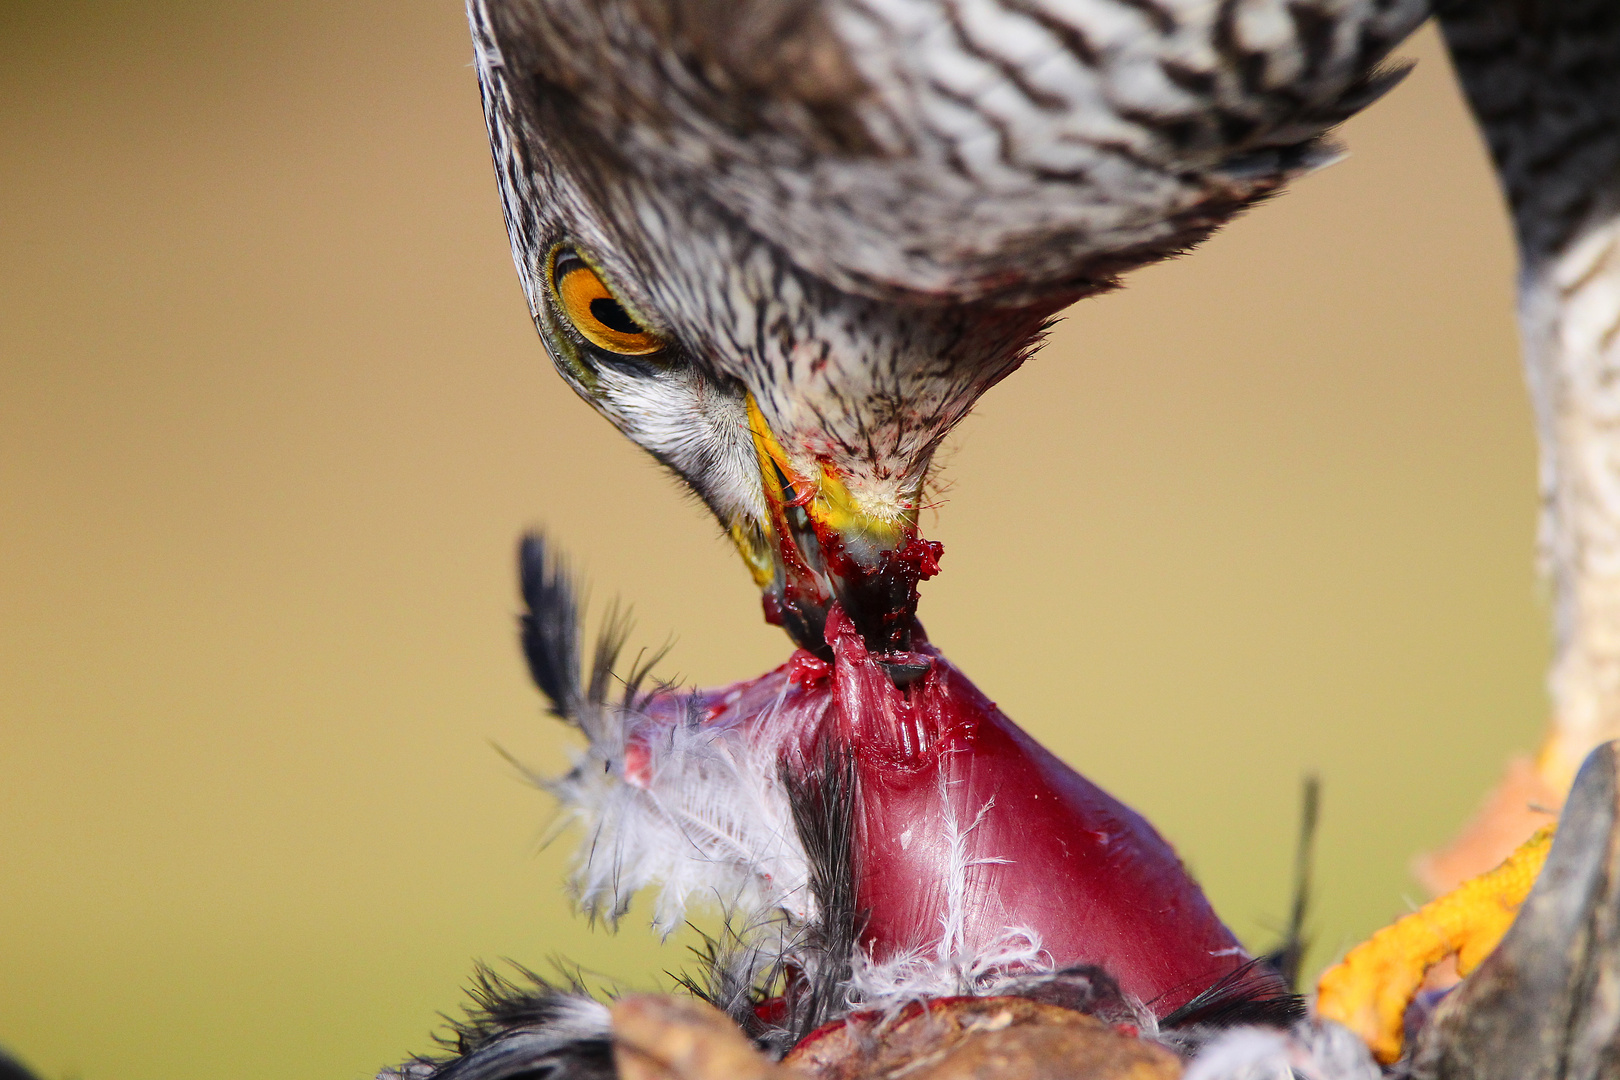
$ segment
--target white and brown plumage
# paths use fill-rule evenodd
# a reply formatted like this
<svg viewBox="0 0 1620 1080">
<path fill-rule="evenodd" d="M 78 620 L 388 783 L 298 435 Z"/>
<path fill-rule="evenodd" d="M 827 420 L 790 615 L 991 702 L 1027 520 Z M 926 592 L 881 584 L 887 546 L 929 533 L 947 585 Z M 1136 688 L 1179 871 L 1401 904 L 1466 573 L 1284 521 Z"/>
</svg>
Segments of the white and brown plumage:
<svg viewBox="0 0 1620 1080">
<path fill-rule="evenodd" d="M 935 448 L 980 396 L 1029 357 L 1048 318 L 1077 298 L 1113 287 L 1126 270 L 1187 249 L 1241 211 L 1332 156 L 1327 130 L 1376 98 L 1399 74 L 1380 67 L 1390 50 L 1432 11 L 1423 0 L 472 0 L 469 6 L 486 116 L 515 259 L 538 330 L 559 370 L 579 394 L 688 483 L 735 541 L 764 593 L 766 611 L 808 652 L 830 660 L 829 622 L 840 609 L 900 690 L 914 677 L 916 584 L 936 571 L 937 550 L 917 535 L 917 512 Z M 1544 539 L 1560 620 L 1550 772 L 1566 783 L 1583 755 L 1620 723 L 1620 390 L 1620 9 L 1609 0 L 1468 0 L 1439 10 L 1462 78 L 1491 143 L 1517 219 L 1524 261 L 1522 316 L 1547 465 Z M 1365 1057 L 1329 1058 L 1304 1035 L 1194 1064 L 1210 1079 L 1309 1064 L 1327 1076 L 1368 1075 Z M 479 1055 L 532 1027 L 475 1023 L 461 1058 L 423 1071 L 443 1077 L 519 1075 Z M 606 1017 L 594 1013 L 593 1058 L 574 1060 L 540 1033 L 530 1073 L 596 1075 Z M 804 834 L 782 863 L 809 871 Z M 768 808 L 786 822 L 792 798 Z"/>
<path fill-rule="evenodd" d="M 1553 587 L 1556 653 L 1550 679 L 1555 725 L 1543 766 L 1554 786 L 1562 789 L 1591 746 L 1620 736 L 1620 10 L 1606 0 L 1569 0 L 1555 4 L 1466 4 L 1441 20 L 1457 71 L 1483 129 L 1514 218 L 1520 253 L 1520 315 L 1527 374 L 1541 442 L 1543 514 L 1540 539 L 1543 564 Z"/>
<path fill-rule="evenodd" d="M 1427 12 L 1421 2 L 995 2 L 754 0 L 739 4 L 623 1 L 601 4 L 476 2 L 470 7 L 489 130 L 517 265 L 538 327 L 565 379 L 632 438 L 681 475 L 735 538 L 774 608 L 800 644 L 818 650 L 827 604 L 839 600 L 878 652 L 904 648 L 919 560 L 889 557 L 915 540 L 918 503 L 934 449 L 983 392 L 1022 363 L 1049 317 L 1079 297 L 1112 287 L 1121 271 L 1190 247 L 1232 216 L 1331 155 L 1322 133 L 1375 97 L 1391 80 L 1377 64 Z M 595 274 L 642 339 L 605 349 L 589 311 L 570 311 L 560 284 L 573 272 Z"/>
<path fill-rule="evenodd" d="M 538 327 L 561 371 L 587 400 L 682 476 L 733 534 L 769 593 L 812 627 L 797 637 L 819 647 L 817 609 L 870 576 L 783 565 L 777 478 L 762 475 L 746 399 L 783 453 L 792 495 L 821 494 L 804 508 L 850 538 L 862 567 L 910 536 L 933 448 L 983 392 L 1023 361 L 1047 318 L 1077 297 L 1113 286 L 1121 272 L 1185 248 L 1332 153 L 1323 135 L 1391 82 L 1378 64 L 1430 11 L 1420 0 L 644 0 L 485 2 L 469 5 L 487 119 L 516 261 Z M 1462 80 L 1494 154 L 1520 235 L 1526 359 L 1544 447 L 1544 558 L 1554 586 L 1559 645 L 1551 683 L 1563 783 L 1594 742 L 1620 733 L 1620 465 L 1613 372 L 1620 363 L 1620 28 L 1609 0 L 1462 0 L 1438 12 Z M 577 250 L 657 348 L 633 357 L 594 347 L 559 308 L 550 260 L 559 244 Z M 845 603 L 875 645 L 883 635 L 860 605 Z M 847 488 L 847 506 L 825 491 L 827 474 Z"/>
</svg>

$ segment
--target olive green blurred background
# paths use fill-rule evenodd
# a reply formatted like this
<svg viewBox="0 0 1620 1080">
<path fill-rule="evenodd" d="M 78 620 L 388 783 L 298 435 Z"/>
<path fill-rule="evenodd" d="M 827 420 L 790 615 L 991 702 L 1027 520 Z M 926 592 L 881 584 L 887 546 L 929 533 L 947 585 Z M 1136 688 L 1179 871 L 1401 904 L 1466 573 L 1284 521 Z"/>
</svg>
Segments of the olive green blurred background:
<svg viewBox="0 0 1620 1080">
<path fill-rule="evenodd" d="M 678 638 L 666 672 L 710 683 L 758 674 L 788 653 L 719 530 L 668 479 L 562 386 L 529 327 L 499 216 L 462 15 L 456 3 L 17 3 L 0 3 L 0 1037 L 52 1080 L 357 1079 L 422 1048 L 478 958 L 543 965 L 556 953 L 643 988 L 683 958 L 652 943 L 641 912 L 614 938 L 571 916 L 561 887 L 570 843 L 538 849 L 550 808 L 490 746 L 555 770 L 568 740 L 528 687 L 514 640 L 513 544 L 522 528 L 542 524 L 589 572 L 595 598 L 633 601 L 644 642 Z M 1410 45 L 1417 74 L 1345 133 L 1353 156 L 1241 221 L 1193 257 L 1135 275 L 1128 291 L 1077 307 L 1041 356 L 987 399 L 947 452 L 947 501 L 927 530 L 947 545 L 943 577 L 925 586 L 922 612 L 933 638 L 1022 724 L 1163 827 L 1245 940 L 1264 946 L 1285 916 L 1301 775 L 1316 769 L 1326 784 L 1312 962 L 1320 965 L 1416 898 L 1408 859 L 1447 837 L 1541 724 L 1547 635 L 1532 566 L 1534 451 L 1511 320 L 1512 253 L 1493 183 L 1431 31 Z"/>
</svg>

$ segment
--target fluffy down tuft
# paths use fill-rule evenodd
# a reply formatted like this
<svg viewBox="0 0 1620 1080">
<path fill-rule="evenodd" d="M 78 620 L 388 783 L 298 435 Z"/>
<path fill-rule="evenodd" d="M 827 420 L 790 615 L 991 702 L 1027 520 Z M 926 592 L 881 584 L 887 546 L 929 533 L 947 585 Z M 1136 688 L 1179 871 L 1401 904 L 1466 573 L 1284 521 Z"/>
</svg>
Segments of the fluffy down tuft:
<svg viewBox="0 0 1620 1080">
<path fill-rule="evenodd" d="M 638 890 L 659 884 L 653 925 L 666 936 L 682 924 L 688 906 L 699 900 L 720 904 L 751 938 L 762 932 L 792 933 L 814 914 L 806 853 L 797 836 L 785 782 L 777 763 L 785 727 L 768 723 L 749 727 L 703 724 L 705 705 L 699 697 L 663 689 L 656 696 L 640 692 L 656 655 L 619 680 L 614 671 L 628 632 L 628 620 L 611 614 L 597 646 L 589 683 L 580 687 L 580 632 L 574 589 L 539 537 L 530 536 L 520 551 L 520 571 L 528 610 L 522 617 L 524 643 L 536 681 L 559 715 L 580 729 L 588 743 L 561 778 L 530 777 L 559 800 L 564 815 L 580 823 L 584 836 L 572 883 L 582 910 L 616 924 Z M 624 687 L 617 699 L 609 696 L 615 681 Z"/>
</svg>

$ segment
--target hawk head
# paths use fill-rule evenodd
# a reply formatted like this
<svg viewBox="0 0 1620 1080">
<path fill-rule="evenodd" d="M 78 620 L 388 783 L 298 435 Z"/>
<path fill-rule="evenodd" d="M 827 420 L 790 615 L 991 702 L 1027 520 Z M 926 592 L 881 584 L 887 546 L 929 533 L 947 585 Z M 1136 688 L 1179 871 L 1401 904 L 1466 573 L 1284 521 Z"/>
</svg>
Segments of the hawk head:
<svg viewBox="0 0 1620 1080">
<path fill-rule="evenodd" d="M 914 4 L 915 26 L 893 8 L 782 0 L 471 0 L 470 12 L 486 117 L 517 267 L 537 326 L 556 367 L 581 396 L 682 479 L 717 516 L 764 594 L 766 616 L 825 659 L 824 623 L 832 604 L 842 606 L 877 657 L 910 649 L 918 582 L 935 572 L 939 548 L 918 536 L 918 518 L 935 449 L 986 390 L 1021 364 L 1053 314 L 1079 297 L 1110 287 L 1120 271 L 1183 249 L 1321 157 L 1320 132 L 1380 89 L 1365 63 L 1378 55 L 1376 28 L 1362 27 L 1357 65 L 1324 65 L 1319 82 L 1285 96 L 1256 94 L 1242 69 L 1188 42 L 1224 40 L 1212 4 L 1139 5 L 1094 28 L 1031 4 L 984 8 L 1006 23 L 1006 40 L 950 22 L 955 5 Z M 1401 0 L 1388 39 L 1398 40 L 1421 0 Z"/>
</svg>

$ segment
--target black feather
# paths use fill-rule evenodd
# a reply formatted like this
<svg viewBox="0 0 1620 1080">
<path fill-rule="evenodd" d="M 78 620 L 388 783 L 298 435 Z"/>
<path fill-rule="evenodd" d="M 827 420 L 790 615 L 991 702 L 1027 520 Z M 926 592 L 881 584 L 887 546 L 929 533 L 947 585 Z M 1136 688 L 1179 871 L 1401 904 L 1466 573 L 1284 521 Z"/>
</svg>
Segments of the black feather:
<svg viewBox="0 0 1620 1080">
<path fill-rule="evenodd" d="M 852 971 L 852 961 L 864 919 L 855 902 L 855 807 L 859 806 L 858 780 L 852 748 L 823 743 L 819 761 L 806 768 L 783 762 L 782 773 L 796 832 L 807 857 L 809 885 L 818 914 L 804 934 L 798 959 L 802 973 L 788 994 L 795 1043 L 844 1010 Z"/>
<path fill-rule="evenodd" d="M 1317 831 L 1320 799 L 1320 780 L 1314 775 L 1308 775 L 1303 782 L 1301 824 L 1295 859 L 1293 899 L 1289 922 L 1284 938 L 1278 946 L 1261 958 L 1276 970 L 1290 990 L 1297 992 L 1305 953 L 1310 943 L 1304 929 L 1310 898 L 1315 839 Z"/>
<path fill-rule="evenodd" d="M 577 722 L 581 701 L 581 637 L 575 586 L 563 560 L 549 552 L 542 534 L 533 531 L 521 538 L 518 555 L 520 584 L 526 611 L 520 617 L 521 641 L 532 679 L 550 703 L 552 713 L 562 718 Z"/>
<path fill-rule="evenodd" d="M 698 961 L 698 972 L 667 973 L 674 979 L 676 984 L 693 996 L 712 1005 L 727 1015 L 751 1038 L 762 1045 L 775 1043 L 773 1029 L 758 1015 L 758 1006 L 772 994 L 780 982 L 780 957 L 767 957 L 761 949 L 745 940 L 728 913 L 718 938 L 691 923 L 687 927 L 699 936 L 700 944 L 690 949 Z"/>
<path fill-rule="evenodd" d="M 783 762 L 780 773 L 799 840 L 808 858 L 808 885 L 817 915 L 791 938 L 780 955 L 767 956 L 753 943 L 762 927 L 745 927 L 740 933 L 728 918 L 718 939 L 699 931 L 703 944 L 694 950 L 700 962 L 699 974 L 676 976 L 681 987 L 725 1012 L 759 1047 L 778 1058 L 810 1032 L 846 1013 L 853 958 L 863 920 L 854 900 L 854 813 L 857 779 L 851 751 L 822 744 L 807 761 Z"/>
<path fill-rule="evenodd" d="M 521 642 L 533 681 L 549 702 L 552 714 L 580 728 L 594 743 L 605 734 L 606 712 L 616 680 L 624 686 L 618 707 L 634 710 L 655 666 L 667 655 L 670 645 L 640 653 L 626 676 L 617 676 L 616 667 L 634 626 L 630 613 L 615 603 L 606 612 L 593 651 L 589 682 L 582 684 L 582 634 L 577 583 L 564 560 L 552 551 L 542 534 L 533 531 L 522 538 L 519 548 L 520 587 L 527 610 L 520 616 Z M 673 684 L 653 680 L 649 694 L 669 690 Z"/>
<path fill-rule="evenodd" d="M 1304 998 L 1288 990 L 1273 968 L 1262 959 L 1257 958 L 1230 972 L 1186 1003 L 1162 1018 L 1160 1025 L 1163 1030 L 1203 1028 L 1221 1029 L 1243 1025 L 1259 1025 L 1286 1028 L 1304 1019 L 1307 1014 Z"/>
<path fill-rule="evenodd" d="M 566 986 L 555 985 L 525 968 L 517 967 L 521 981 L 509 979 L 481 964 L 475 971 L 469 993 L 472 1002 L 462 1020 L 450 1020 L 450 1033 L 438 1039 L 446 1054 L 417 1058 L 392 1074 L 404 1080 L 615 1080 L 611 1036 L 605 1012 L 574 979 Z"/>
</svg>

